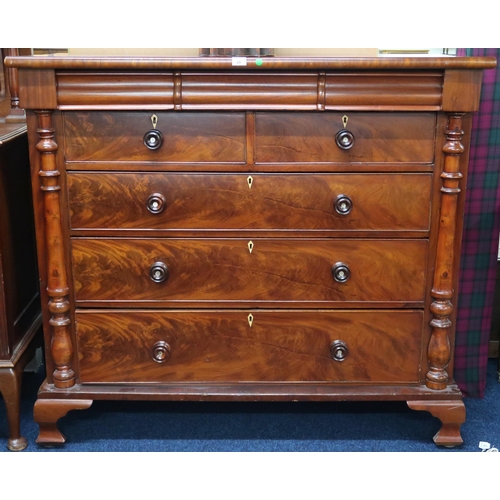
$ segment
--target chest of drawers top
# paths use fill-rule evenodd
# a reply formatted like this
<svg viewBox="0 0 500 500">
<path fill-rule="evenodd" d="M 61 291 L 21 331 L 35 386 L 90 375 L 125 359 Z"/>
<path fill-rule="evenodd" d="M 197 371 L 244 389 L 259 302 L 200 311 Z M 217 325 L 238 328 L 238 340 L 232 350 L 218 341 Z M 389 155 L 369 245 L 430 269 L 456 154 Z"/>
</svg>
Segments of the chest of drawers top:
<svg viewBox="0 0 500 500">
<path fill-rule="evenodd" d="M 21 85 L 20 98 L 26 109 L 186 109 L 227 109 L 364 110 L 412 110 L 475 111 L 478 103 L 482 69 L 495 66 L 495 58 L 384 58 L 247 58 L 247 66 L 233 66 L 231 58 L 148 58 L 14 57 L 6 59 L 6 67 L 18 67 Z"/>
</svg>

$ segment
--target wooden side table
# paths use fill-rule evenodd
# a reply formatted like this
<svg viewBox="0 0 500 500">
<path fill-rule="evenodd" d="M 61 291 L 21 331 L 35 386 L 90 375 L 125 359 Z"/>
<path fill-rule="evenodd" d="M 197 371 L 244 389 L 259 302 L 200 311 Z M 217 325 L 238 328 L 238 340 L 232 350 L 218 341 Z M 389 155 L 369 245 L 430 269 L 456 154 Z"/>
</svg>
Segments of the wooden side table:
<svg viewBox="0 0 500 500">
<path fill-rule="evenodd" d="M 22 372 L 26 364 L 32 359 L 35 349 L 41 342 L 41 316 L 32 209 L 29 159 L 26 126 L 18 123 L 0 124 L 0 390 L 6 406 L 9 429 L 8 448 L 12 451 L 19 451 L 27 447 L 27 441 L 20 434 L 20 396 Z"/>
</svg>

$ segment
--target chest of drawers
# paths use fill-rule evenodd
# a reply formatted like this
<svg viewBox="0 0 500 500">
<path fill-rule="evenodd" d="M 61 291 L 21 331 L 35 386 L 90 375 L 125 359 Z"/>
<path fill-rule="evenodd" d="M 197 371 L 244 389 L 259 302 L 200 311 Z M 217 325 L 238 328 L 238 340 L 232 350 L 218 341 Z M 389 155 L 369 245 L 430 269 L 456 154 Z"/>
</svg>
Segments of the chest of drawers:
<svg viewBox="0 0 500 500">
<path fill-rule="evenodd" d="M 40 427 L 39 444 L 64 443 L 56 421 L 72 409 L 86 409 L 97 399 L 222 400 L 258 401 L 404 400 L 412 409 L 429 411 L 443 422 L 435 443 L 450 446 L 461 444 L 460 427 L 466 416 L 461 393 L 452 379 L 455 305 L 463 202 L 471 119 L 479 101 L 482 69 L 494 66 L 494 59 L 429 58 L 409 59 L 264 59 L 260 66 L 250 57 L 246 67 L 231 67 L 231 58 L 139 59 L 9 58 L 5 63 L 19 68 L 21 106 L 27 109 L 44 309 L 47 376 L 35 406 L 35 419 Z"/>
</svg>

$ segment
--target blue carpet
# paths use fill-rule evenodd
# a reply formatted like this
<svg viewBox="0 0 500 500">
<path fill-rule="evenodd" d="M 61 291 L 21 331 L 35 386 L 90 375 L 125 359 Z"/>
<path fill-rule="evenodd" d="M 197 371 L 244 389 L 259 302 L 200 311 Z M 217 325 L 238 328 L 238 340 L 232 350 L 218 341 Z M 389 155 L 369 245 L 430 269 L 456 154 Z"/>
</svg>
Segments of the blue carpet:
<svg viewBox="0 0 500 500">
<path fill-rule="evenodd" d="M 38 388 L 43 379 L 43 374 L 26 373 L 24 377 L 22 400 L 22 433 L 30 442 L 25 452 L 215 452 L 449 452 L 457 451 L 479 452 L 478 443 L 484 440 L 500 448 L 500 384 L 497 379 L 496 360 L 489 360 L 486 393 L 484 399 L 464 399 L 468 417 L 462 428 L 463 445 L 454 449 L 438 448 L 431 439 L 439 429 L 441 423 L 428 413 L 411 411 L 404 402 L 265 403 L 165 402 L 125 402 L 95 401 L 89 410 L 73 411 L 59 421 L 59 427 L 68 439 L 63 447 L 43 448 L 35 444 L 38 428 L 33 419 L 33 406 Z M 0 403 L 0 450 L 7 451 L 7 426 L 4 405 Z"/>
</svg>

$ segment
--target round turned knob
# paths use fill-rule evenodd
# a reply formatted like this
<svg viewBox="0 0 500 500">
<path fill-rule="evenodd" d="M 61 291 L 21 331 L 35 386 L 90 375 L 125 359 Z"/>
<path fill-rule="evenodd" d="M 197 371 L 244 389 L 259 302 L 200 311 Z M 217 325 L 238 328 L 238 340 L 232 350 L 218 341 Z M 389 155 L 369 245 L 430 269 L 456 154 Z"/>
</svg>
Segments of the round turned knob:
<svg viewBox="0 0 500 500">
<path fill-rule="evenodd" d="M 337 146 L 341 149 L 346 150 L 350 149 L 353 146 L 354 142 L 354 135 L 349 131 L 345 129 L 342 129 L 337 133 L 335 138 Z"/>
<path fill-rule="evenodd" d="M 144 144 L 148 149 L 153 150 L 159 149 L 162 144 L 163 139 L 162 135 L 160 131 L 155 129 L 152 129 L 145 133 L 143 140 Z"/>
<path fill-rule="evenodd" d="M 166 199 L 162 194 L 158 193 L 153 193 L 148 197 L 146 205 L 148 210 L 152 213 L 155 214 L 161 213 L 165 208 L 166 204 Z"/>
<path fill-rule="evenodd" d="M 162 363 L 168 360 L 170 356 L 171 348 L 169 344 L 163 341 L 159 341 L 154 344 L 152 350 L 152 354 L 153 360 L 159 363 Z"/>
<path fill-rule="evenodd" d="M 344 361 L 347 356 L 349 351 L 345 342 L 341 340 L 336 340 L 330 344 L 330 351 L 332 359 L 339 362 Z"/>
<path fill-rule="evenodd" d="M 332 274 L 335 280 L 340 283 L 344 283 L 345 282 L 349 279 L 350 275 L 350 270 L 347 264 L 345 264 L 341 262 L 337 263 L 332 266 Z"/>
<path fill-rule="evenodd" d="M 337 198 L 334 204 L 336 212 L 342 215 L 346 215 L 350 213 L 352 209 L 353 206 L 352 201 L 348 196 L 342 194 L 337 197 Z"/>
<path fill-rule="evenodd" d="M 166 280 L 168 276 L 168 267 L 162 262 L 156 262 L 150 267 L 150 271 L 149 273 L 151 280 L 157 283 L 160 283 Z"/>
</svg>

